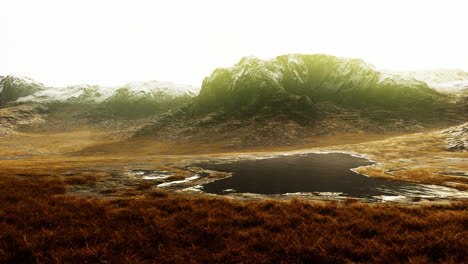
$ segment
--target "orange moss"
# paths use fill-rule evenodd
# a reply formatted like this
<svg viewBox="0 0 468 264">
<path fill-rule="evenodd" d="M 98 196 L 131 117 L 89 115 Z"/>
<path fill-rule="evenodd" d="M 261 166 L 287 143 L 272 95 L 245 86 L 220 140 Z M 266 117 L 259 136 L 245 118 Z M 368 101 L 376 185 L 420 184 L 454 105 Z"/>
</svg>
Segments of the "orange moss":
<svg viewBox="0 0 468 264">
<path fill-rule="evenodd" d="M 219 179 L 227 177 L 230 174 L 223 172 L 213 172 L 207 177 L 210 178 Z"/>
<path fill-rule="evenodd" d="M 370 166 L 366 166 L 368 167 L 364 167 L 356 169 L 355 169 L 356 171 L 362 174 L 367 175 L 378 178 L 388 179 L 392 179 L 392 177 L 384 172 L 384 169 L 376 167 Z"/>
<path fill-rule="evenodd" d="M 171 176 L 170 176 L 167 178 L 166 179 L 167 182 L 174 181 L 178 181 L 183 180 L 187 177 L 185 177 L 181 175 L 173 175 Z"/>
</svg>

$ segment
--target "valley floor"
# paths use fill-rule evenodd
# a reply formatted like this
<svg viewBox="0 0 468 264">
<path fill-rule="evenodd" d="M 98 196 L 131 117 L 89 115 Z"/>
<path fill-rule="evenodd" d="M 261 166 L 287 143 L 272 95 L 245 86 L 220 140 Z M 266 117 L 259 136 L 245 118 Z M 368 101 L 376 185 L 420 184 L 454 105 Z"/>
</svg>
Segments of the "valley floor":
<svg viewBox="0 0 468 264">
<path fill-rule="evenodd" d="M 157 188 L 161 180 L 144 180 L 128 174 L 134 169 L 168 171 L 174 174 L 162 182 L 179 181 L 194 175 L 195 168 L 187 169 L 192 161 L 241 156 L 256 157 L 294 153 L 337 151 L 363 155 L 379 164 L 356 169 L 372 177 L 442 185 L 464 190 L 468 188 L 467 174 L 468 152 L 449 151 L 445 149 L 447 141 L 460 139 L 457 128 L 404 135 L 345 134 L 307 139 L 307 143 L 302 145 L 235 149 L 221 142 L 210 144 L 180 144 L 157 142 L 146 137 L 129 139 L 87 126 L 81 126 L 69 130 L 25 131 L 0 139 L 0 263 L 464 263 L 468 262 L 466 251 L 468 232 L 467 197 L 441 201 L 415 199 L 402 203 L 362 203 L 352 199 L 341 201 L 321 199 L 300 200 L 291 198 L 285 201 L 271 198 L 251 197 L 247 199 L 231 196 L 220 198 L 189 191 L 180 191 L 200 183 L 195 180 L 172 188 Z M 212 172 L 207 179 L 213 180 L 226 176 Z"/>
<path fill-rule="evenodd" d="M 9 176 L 40 175 L 50 175 L 63 176 L 63 180 L 91 185 L 88 189 L 89 195 L 128 193 L 138 194 L 142 184 L 147 186 L 146 190 L 154 189 L 158 181 L 142 181 L 128 176 L 128 172 L 134 170 L 163 170 L 175 172 L 175 176 L 165 181 L 178 180 L 192 176 L 194 172 L 186 169 L 193 161 L 235 157 L 279 155 L 287 153 L 332 152 L 347 152 L 361 155 L 378 163 L 371 166 L 357 168 L 356 171 L 369 176 L 402 181 L 441 185 L 458 189 L 463 191 L 468 189 L 468 152 L 446 150 L 446 143 L 451 140 L 466 141 L 466 134 L 458 132 L 466 130 L 467 123 L 450 129 L 403 135 L 361 134 L 342 134 L 306 139 L 307 144 L 270 147 L 254 147 L 234 150 L 228 143 L 182 144 L 158 142 L 146 137 L 125 139 L 94 128 L 82 126 L 69 130 L 41 131 L 22 133 L 0 139 L 0 174 Z M 87 190 L 79 186 L 71 190 Z"/>
</svg>

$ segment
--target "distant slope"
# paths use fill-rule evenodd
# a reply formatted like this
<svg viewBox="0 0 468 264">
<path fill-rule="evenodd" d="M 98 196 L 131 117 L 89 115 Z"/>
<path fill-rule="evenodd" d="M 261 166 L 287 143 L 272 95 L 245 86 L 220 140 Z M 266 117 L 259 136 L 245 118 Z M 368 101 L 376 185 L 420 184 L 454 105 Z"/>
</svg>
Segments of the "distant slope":
<svg viewBox="0 0 468 264">
<path fill-rule="evenodd" d="M 131 117 L 165 112 L 191 102 L 192 98 L 196 96 L 198 89 L 190 85 L 181 85 L 168 82 L 151 81 L 147 82 L 138 82 L 126 84 L 125 86 L 119 88 L 110 96 L 101 103 L 101 108 L 113 114 Z"/>
<path fill-rule="evenodd" d="M 428 83 L 429 85 L 447 83 L 459 81 L 468 81 L 468 72 L 458 69 L 437 69 L 433 70 L 429 70 L 409 71 L 394 71 L 390 73 L 412 78 Z"/>
<path fill-rule="evenodd" d="M 64 87 L 45 87 L 41 90 L 17 99 L 16 102 L 65 102 L 100 103 L 107 100 L 115 100 L 111 98 L 120 97 L 124 92 L 129 100 L 146 96 L 153 96 L 167 99 L 182 96 L 195 96 L 199 89 L 190 85 L 181 84 L 177 84 L 170 82 L 148 81 L 146 82 L 135 82 L 129 83 L 121 87 L 115 86 L 105 86 L 84 84 Z"/>
<path fill-rule="evenodd" d="M 468 73 L 462 70 L 456 69 L 438 69 L 434 70 L 427 70 L 411 71 L 389 72 L 392 74 L 396 74 L 402 76 L 406 78 L 413 78 L 427 83 L 431 87 L 441 91 L 460 92 L 464 92 L 468 91 Z"/>
<path fill-rule="evenodd" d="M 17 78 L 19 77 L 8 76 L 0 82 L 0 106 L 13 105 L 31 103 L 40 103 L 48 106 L 50 111 L 63 111 L 86 112 L 90 115 L 100 116 L 109 118 L 114 117 L 119 117 L 132 118 L 155 114 L 163 112 L 179 107 L 184 104 L 189 103 L 199 90 L 191 85 L 184 85 L 167 82 L 154 81 L 129 83 L 121 87 L 111 87 L 85 84 L 65 87 L 46 87 L 26 77 Z"/>
<path fill-rule="evenodd" d="M 45 89 L 44 85 L 33 80 L 27 77 L 10 75 L 5 77 L 0 77 L 0 107 L 4 106 L 8 103 L 16 100 L 24 96 L 28 96 L 44 89 Z"/>
<path fill-rule="evenodd" d="M 431 86 L 436 89 L 445 91 L 468 92 L 468 79 L 466 80 L 460 80 L 451 82 L 436 84 L 432 84 Z"/>
</svg>

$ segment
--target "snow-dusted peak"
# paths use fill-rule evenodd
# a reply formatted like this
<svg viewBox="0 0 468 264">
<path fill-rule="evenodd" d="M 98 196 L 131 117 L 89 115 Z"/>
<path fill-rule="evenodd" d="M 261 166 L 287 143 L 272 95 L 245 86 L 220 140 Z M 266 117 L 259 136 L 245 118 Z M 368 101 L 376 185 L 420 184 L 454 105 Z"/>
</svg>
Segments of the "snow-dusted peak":
<svg viewBox="0 0 468 264">
<path fill-rule="evenodd" d="M 30 78 L 22 76 L 10 75 L 0 80 L 0 106 L 1 106 L 14 101 L 21 97 L 28 96 L 44 89 L 43 84 L 37 82 Z"/>
<path fill-rule="evenodd" d="M 136 96 L 143 97 L 147 96 L 158 97 L 171 97 L 188 96 L 192 97 L 196 95 L 200 88 L 185 84 L 176 84 L 171 82 L 151 81 L 145 82 L 135 82 L 129 83 L 121 87 L 117 86 L 104 86 L 83 84 L 64 87 L 47 87 L 29 95 L 18 98 L 15 102 L 81 102 L 92 103 L 90 102 L 100 103 L 115 96 L 120 95 L 124 92 L 128 96 Z"/>
<path fill-rule="evenodd" d="M 457 91 L 468 90 L 468 80 L 460 80 L 451 82 L 436 84 L 432 84 L 432 87 L 440 90 Z"/>
<path fill-rule="evenodd" d="M 15 86 L 43 86 L 43 84 L 38 82 L 37 82 L 31 78 L 19 75 L 9 75 L 5 77 L 0 77 L 0 93 L 2 92 L 6 85 Z"/>
<path fill-rule="evenodd" d="M 448 83 L 458 81 L 468 80 L 468 72 L 458 69 L 436 69 L 432 70 L 407 71 L 400 71 L 388 72 L 393 73 L 404 77 L 413 78 L 425 82 L 431 86 L 437 86 L 437 84 Z"/>
<path fill-rule="evenodd" d="M 173 96 L 181 96 L 186 95 L 195 96 L 201 88 L 186 84 L 178 84 L 171 82 L 158 81 L 152 80 L 154 81 L 138 82 L 131 82 L 118 89 L 126 89 L 130 92 L 158 93 L 162 92 L 168 95 Z"/>
<path fill-rule="evenodd" d="M 440 90 L 450 91 L 451 90 L 455 91 L 458 90 L 464 90 L 468 89 L 468 72 L 458 69 L 438 69 L 434 70 L 422 70 L 418 71 L 396 72 L 386 72 L 392 74 L 397 74 L 404 78 L 413 78 L 417 80 L 425 82 L 431 87 Z"/>
<path fill-rule="evenodd" d="M 404 75 L 398 74 L 395 72 L 387 72 L 383 71 L 385 72 L 380 72 L 379 78 L 379 82 L 382 83 L 397 83 L 416 84 L 422 84 L 425 82 L 420 80 L 419 80 L 410 75 Z"/>
<path fill-rule="evenodd" d="M 63 87 L 49 87 L 43 90 L 37 92 L 28 96 L 22 97 L 15 101 L 17 102 L 51 102 L 55 101 L 64 102 L 64 101 L 101 102 L 110 97 L 117 88 L 115 87 L 106 87 L 102 86 L 81 84 L 82 85 L 78 85 Z"/>
<path fill-rule="evenodd" d="M 16 84 L 24 84 L 37 85 L 43 85 L 43 84 L 38 82 L 31 78 L 25 76 L 19 75 L 9 75 L 5 77 L 5 80 L 8 80 Z"/>
</svg>

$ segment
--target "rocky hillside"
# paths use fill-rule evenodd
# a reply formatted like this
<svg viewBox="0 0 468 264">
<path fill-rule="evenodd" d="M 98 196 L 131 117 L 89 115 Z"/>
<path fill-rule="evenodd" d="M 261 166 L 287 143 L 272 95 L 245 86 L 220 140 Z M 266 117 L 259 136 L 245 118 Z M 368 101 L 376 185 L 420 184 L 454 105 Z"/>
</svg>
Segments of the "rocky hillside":
<svg viewBox="0 0 468 264">
<path fill-rule="evenodd" d="M 22 104 L 24 105 L 13 106 L 4 108 L 0 108 L 0 138 L 13 135 L 17 133 L 20 128 L 25 128 L 37 126 L 45 126 L 45 121 L 42 115 L 46 109 L 42 105 L 38 104 Z"/>
<path fill-rule="evenodd" d="M 449 151 L 457 151 L 464 152 L 468 151 L 468 123 L 465 123 L 458 126 L 453 127 L 440 131 L 439 133 L 444 135 L 446 137 L 445 140 L 445 149 Z"/>
<path fill-rule="evenodd" d="M 382 133 L 419 131 L 428 128 L 448 126 L 465 122 L 466 118 L 461 98 L 438 91 L 428 86 L 425 82 L 391 73 L 379 72 L 372 66 L 359 59 L 349 59 L 320 54 L 314 55 L 291 54 L 280 56 L 270 60 L 263 60 L 253 57 L 246 57 L 232 67 L 217 69 L 203 81 L 202 88 L 199 94 L 189 106 L 162 115 L 151 124 L 139 131 L 138 135 L 150 135 L 160 140 L 187 141 L 227 141 L 233 144 L 258 145 L 291 144 L 301 142 L 306 138 L 325 134 L 348 133 Z"/>
<path fill-rule="evenodd" d="M 312 55 L 290 54 L 267 60 L 247 56 L 230 68 L 218 68 L 204 80 L 199 94 L 196 87 L 156 81 L 131 83 L 118 87 L 107 87 L 95 85 L 80 85 L 65 87 L 47 87 L 27 78 L 8 76 L 0 80 L 0 109 L 34 104 L 41 106 L 39 112 L 34 112 L 28 124 L 38 123 L 36 115 L 50 127 L 59 129 L 90 124 L 109 131 L 123 131 L 124 135 L 149 136 L 159 140 L 179 142 L 223 142 L 234 146 L 292 144 L 304 142 L 307 138 L 340 133 L 384 133 L 421 131 L 427 128 L 446 127 L 466 122 L 468 102 L 463 94 L 432 89 L 427 83 L 410 76 L 378 71 L 371 65 L 359 59 L 351 59 L 319 54 Z M 12 129 L 20 127 L 23 122 L 8 122 L 10 135 Z M 465 78 L 463 74 L 457 73 L 450 78 Z"/>
</svg>

